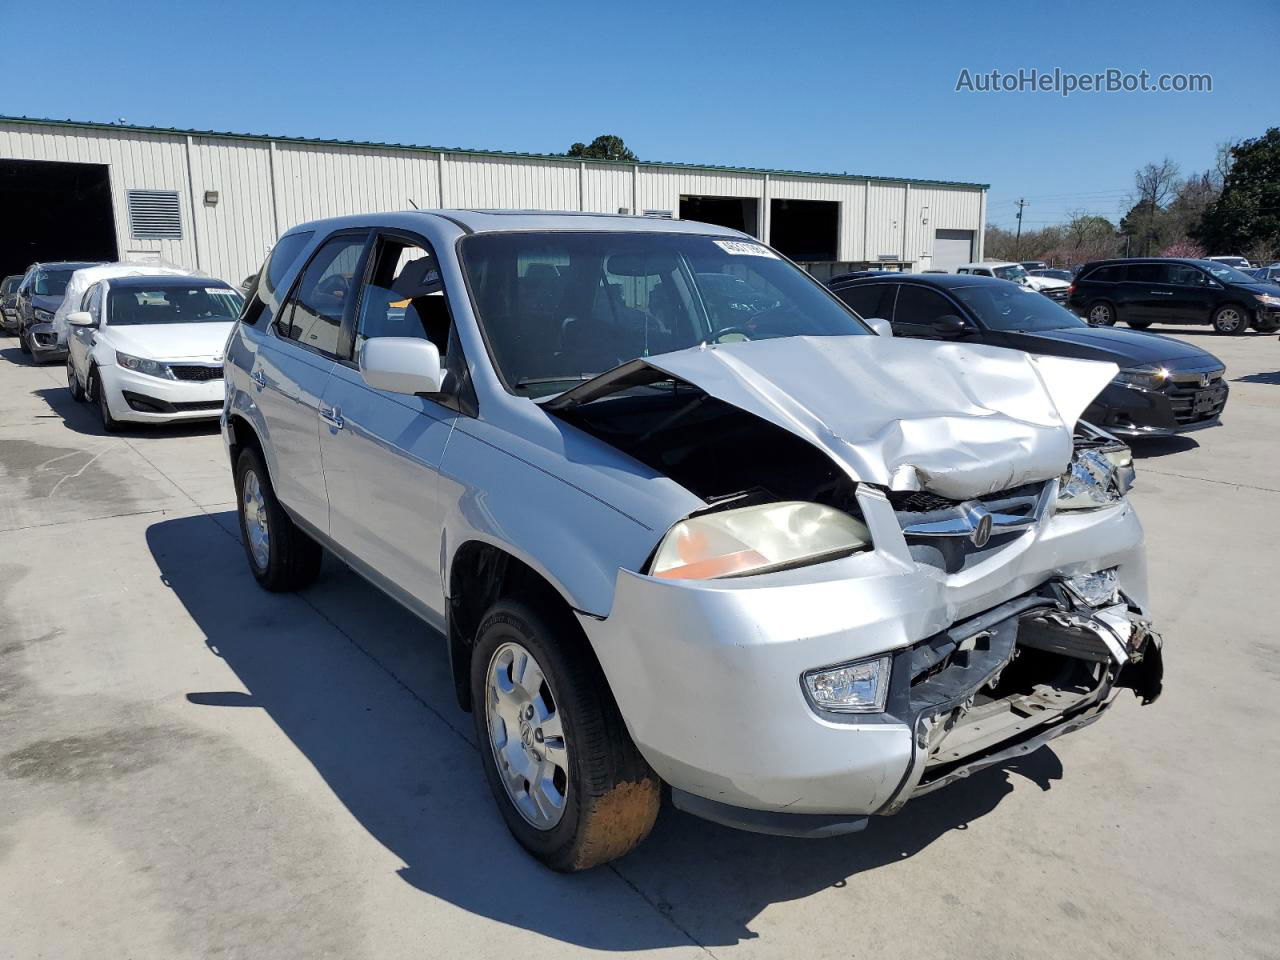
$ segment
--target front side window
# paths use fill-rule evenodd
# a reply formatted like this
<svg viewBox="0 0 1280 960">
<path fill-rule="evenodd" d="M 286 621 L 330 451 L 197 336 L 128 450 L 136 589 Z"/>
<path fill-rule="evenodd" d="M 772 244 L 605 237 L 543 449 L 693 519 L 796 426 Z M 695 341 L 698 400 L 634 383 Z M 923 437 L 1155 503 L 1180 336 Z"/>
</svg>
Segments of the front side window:
<svg viewBox="0 0 1280 960">
<path fill-rule="evenodd" d="M 33 284 L 32 291 L 35 295 L 48 296 L 65 296 L 66 288 L 74 270 L 51 270 L 47 271 L 43 270 L 36 274 Z"/>
<path fill-rule="evenodd" d="M 1085 322 L 1047 297 L 1031 289 L 1018 286 L 984 285 L 952 288 L 952 294 L 959 300 L 989 329 L 1008 332 L 1023 332 L 1088 326 Z"/>
<path fill-rule="evenodd" d="M 99 319 L 99 313 L 102 297 L 102 282 L 91 284 L 82 299 L 81 310 L 90 313 L 95 320 Z"/>
<path fill-rule="evenodd" d="M 374 262 L 369 284 L 365 286 L 360 299 L 360 312 L 356 327 L 355 349 L 357 355 L 365 340 L 376 337 L 406 337 L 426 339 L 434 343 L 443 358 L 447 352 L 451 322 L 438 262 L 432 253 L 412 241 L 391 237 L 381 237 L 373 255 Z"/>
<path fill-rule="evenodd" d="M 1204 261 L 1203 266 L 1214 278 L 1224 283 L 1254 283 L 1253 279 L 1239 270 L 1225 264 L 1214 261 Z"/>
<path fill-rule="evenodd" d="M 631 360 L 709 343 L 801 336 L 866 335 L 870 331 L 814 280 L 755 241 L 679 234 L 559 231 L 475 235 L 462 240 L 460 252 L 477 315 L 498 371 L 510 389 L 521 395 L 545 397 Z"/>
<path fill-rule="evenodd" d="M 111 287 L 107 297 L 106 323 L 110 326 L 150 325 L 184 323 L 225 322 L 236 320 L 241 306 L 241 296 L 229 287 L 188 282 L 168 283 L 161 281 L 140 285 L 130 284 Z"/>
<path fill-rule="evenodd" d="M 336 356 L 342 321 L 358 281 L 356 274 L 366 241 L 365 234 L 335 236 L 321 247 L 304 271 L 296 292 L 276 323 L 277 332 L 284 337 L 331 356 Z"/>
</svg>

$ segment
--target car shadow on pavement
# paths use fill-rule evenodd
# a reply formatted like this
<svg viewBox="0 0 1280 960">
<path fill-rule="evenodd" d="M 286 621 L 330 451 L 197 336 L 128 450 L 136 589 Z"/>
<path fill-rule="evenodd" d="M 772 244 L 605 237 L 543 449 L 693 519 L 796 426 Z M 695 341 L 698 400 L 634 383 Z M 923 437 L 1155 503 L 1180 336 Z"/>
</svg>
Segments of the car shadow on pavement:
<svg viewBox="0 0 1280 960">
<path fill-rule="evenodd" d="M 37 364 L 31 355 L 24 353 L 18 345 L 17 337 L 13 334 L 11 346 L 6 346 L 0 350 L 0 358 L 16 365 L 29 366 L 41 366 L 41 364 Z"/>
<path fill-rule="evenodd" d="M 1280 385 L 1280 371 L 1272 371 L 1270 372 L 1260 372 L 1231 379 L 1232 383 L 1250 383 L 1270 385 Z"/>
<path fill-rule="evenodd" d="M 1135 459 L 1140 460 L 1159 458 L 1189 451 L 1200 447 L 1199 442 L 1191 436 L 1183 435 L 1176 436 L 1141 438 L 1129 441 L 1130 448 Z"/>
<path fill-rule="evenodd" d="M 750 835 L 698 820 L 666 805 L 651 836 L 636 852 L 610 866 L 568 877 L 542 868 L 511 840 L 482 776 L 471 719 L 455 705 L 444 639 L 330 557 L 318 583 L 299 595 L 267 594 L 252 581 L 238 540 L 235 512 L 164 520 L 149 527 L 146 539 L 160 575 L 202 632 L 209 650 L 232 670 L 244 690 L 191 690 L 186 698 L 191 710 L 258 709 L 293 743 L 363 829 L 405 863 L 399 875 L 416 889 L 475 914 L 567 943 L 602 950 L 634 950 L 697 944 L 708 948 L 754 938 L 751 923 L 770 904 L 801 899 L 827 888 L 844 886 L 864 872 L 889 868 L 991 811 L 1012 790 L 1014 773 L 1047 790 L 1063 773 L 1058 758 L 1048 747 L 911 803 L 898 816 L 874 820 L 863 833 L 821 841 Z M 226 838 L 228 849 L 242 846 L 244 838 Z"/>
<path fill-rule="evenodd" d="M 103 427 L 101 419 L 95 404 L 91 402 L 78 402 L 73 399 L 66 387 L 48 387 L 32 391 L 34 395 L 44 400 L 54 415 L 61 417 L 67 427 L 79 433 L 90 436 L 117 436 L 125 438 L 154 437 L 172 437 L 210 435 L 219 432 L 218 419 L 205 419 L 194 421 L 164 424 L 121 424 L 121 428 L 114 434 L 108 434 Z"/>
</svg>

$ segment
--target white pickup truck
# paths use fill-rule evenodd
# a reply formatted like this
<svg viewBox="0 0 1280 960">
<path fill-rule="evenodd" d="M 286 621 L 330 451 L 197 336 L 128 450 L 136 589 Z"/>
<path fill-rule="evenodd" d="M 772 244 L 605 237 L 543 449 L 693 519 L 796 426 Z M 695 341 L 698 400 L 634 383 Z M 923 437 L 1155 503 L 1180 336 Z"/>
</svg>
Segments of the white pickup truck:
<svg viewBox="0 0 1280 960">
<path fill-rule="evenodd" d="M 956 273 L 995 277 L 1024 285 L 1043 294 L 1058 303 L 1065 303 L 1070 283 L 1052 278 L 1031 275 L 1020 263 L 1011 262 L 990 261 L 986 262 L 965 264 L 956 269 Z"/>
</svg>

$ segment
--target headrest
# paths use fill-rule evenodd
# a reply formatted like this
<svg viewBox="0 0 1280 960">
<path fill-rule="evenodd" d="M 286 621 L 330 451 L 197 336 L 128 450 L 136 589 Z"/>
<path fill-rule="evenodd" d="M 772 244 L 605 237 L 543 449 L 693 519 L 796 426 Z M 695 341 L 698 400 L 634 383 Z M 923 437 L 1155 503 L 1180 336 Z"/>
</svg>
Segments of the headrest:
<svg viewBox="0 0 1280 960">
<path fill-rule="evenodd" d="M 614 276 L 638 277 L 673 273 L 677 266 L 675 257 L 665 254 L 643 254 L 619 253 L 607 257 L 606 270 Z"/>
<path fill-rule="evenodd" d="M 433 257 L 425 256 L 406 264 L 392 283 L 392 292 L 402 299 L 411 299 L 437 292 L 443 288 L 439 270 Z"/>
</svg>

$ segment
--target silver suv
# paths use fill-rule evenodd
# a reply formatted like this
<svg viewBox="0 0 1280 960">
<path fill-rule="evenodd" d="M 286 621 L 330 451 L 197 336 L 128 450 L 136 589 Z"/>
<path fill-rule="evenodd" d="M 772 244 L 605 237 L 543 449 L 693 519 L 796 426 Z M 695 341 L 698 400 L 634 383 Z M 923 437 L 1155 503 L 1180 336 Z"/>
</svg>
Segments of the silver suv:
<svg viewBox="0 0 1280 960">
<path fill-rule="evenodd" d="M 1126 447 L 1075 420 L 1117 368 L 973 345 L 894 339 L 855 315 L 799 268 L 747 235 L 700 223 L 570 214 L 422 210 L 307 223 L 279 239 L 227 344 L 224 422 L 249 569 L 266 590 L 294 590 L 316 579 L 323 547 L 445 634 L 459 703 L 473 712 L 486 773 L 508 828 L 531 853 L 556 870 L 579 870 L 625 854 L 651 830 L 665 782 L 677 807 L 720 823 L 764 832 L 820 836 L 851 832 L 922 794 L 1093 722 L 1124 687 L 1150 702 L 1161 690 L 1161 649 L 1148 621 L 1142 529 L 1125 495 L 1134 475 Z"/>
</svg>

